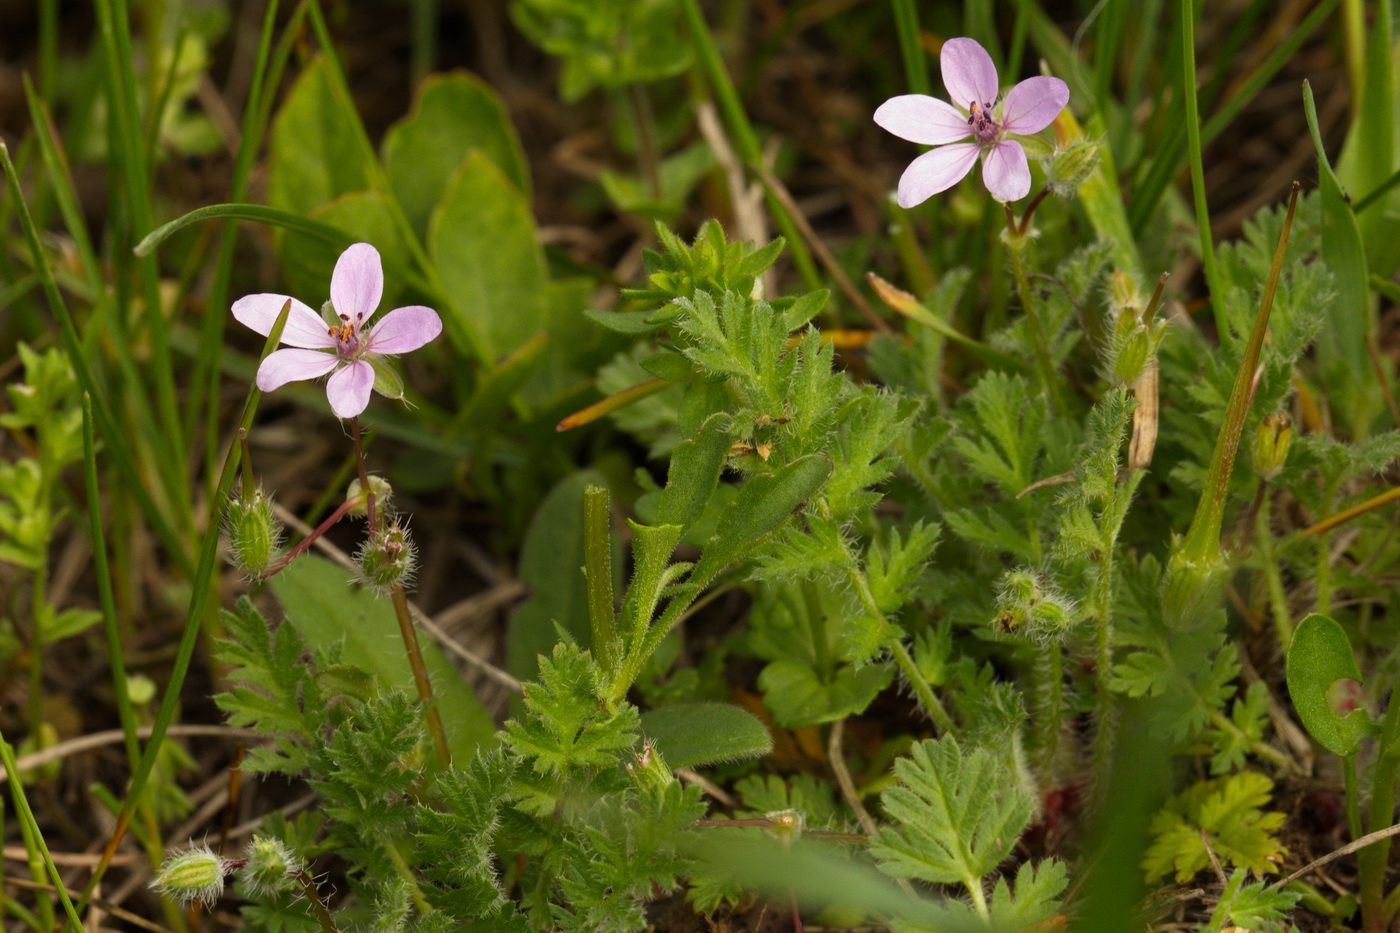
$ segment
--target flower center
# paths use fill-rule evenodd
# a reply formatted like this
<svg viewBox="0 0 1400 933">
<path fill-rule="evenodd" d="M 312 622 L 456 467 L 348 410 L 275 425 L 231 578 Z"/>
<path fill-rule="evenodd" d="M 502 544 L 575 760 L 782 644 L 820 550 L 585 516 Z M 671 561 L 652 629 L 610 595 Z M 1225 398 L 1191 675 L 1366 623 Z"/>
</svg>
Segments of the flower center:
<svg viewBox="0 0 1400 933">
<path fill-rule="evenodd" d="M 328 333 L 336 342 L 337 353 L 344 358 L 354 358 L 357 354 L 361 347 L 360 332 L 364 317 L 363 313 L 358 314 L 352 319 L 347 315 L 342 313 L 337 315 L 340 323 L 328 328 Z"/>
<path fill-rule="evenodd" d="M 975 100 L 969 103 L 969 115 L 967 122 L 973 133 L 981 143 L 992 143 L 997 137 L 1001 129 L 1000 125 L 993 119 L 991 111 L 992 104 L 985 102 L 979 105 Z"/>
</svg>

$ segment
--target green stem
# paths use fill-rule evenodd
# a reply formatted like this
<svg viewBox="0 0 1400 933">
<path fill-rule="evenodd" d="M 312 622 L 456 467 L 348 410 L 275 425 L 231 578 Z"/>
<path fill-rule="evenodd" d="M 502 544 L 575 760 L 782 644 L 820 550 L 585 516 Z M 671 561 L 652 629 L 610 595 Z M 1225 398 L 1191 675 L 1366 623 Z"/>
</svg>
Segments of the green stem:
<svg viewBox="0 0 1400 933">
<path fill-rule="evenodd" d="M 584 551 L 586 584 L 593 651 L 604 674 L 611 675 L 617 664 L 620 646 L 617 642 L 616 623 L 613 589 L 610 497 L 607 489 L 590 483 L 584 490 Z"/>
<path fill-rule="evenodd" d="M 828 639 L 826 620 L 815 580 L 808 579 L 802 582 L 801 587 L 810 636 L 812 640 L 815 668 L 822 680 L 830 678 L 834 671 L 834 667 Z"/>
<path fill-rule="evenodd" d="M 1034 760 L 1034 768 L 1036 779 L 1042 788 L 1048 788 L 1054 780 L 1054 765 L 1063 715 L 1062 648 L 1058 642 L 1052 642 L 1045 651 L 1036 655 L 1032 668 L 1032 678 L 1035 701 L 1035 706 L 1032 712 Z"/>
<path fill-rule="evenodd" d="M 1037 368 L 1051 402 L 1052 409 L 1058 414 L 1065 414 L 1065 405 L 1051 355 L 1047 336 L 1037 310 L 1033 292 L 1028 278 L 1025 254 L 1029 237 L 1024 232 L 1018 231 L 1016 222 L 1007 205 L 1008 234 L 1005 238 L 1012 259 L 1013 273 L 1033 346 Z"/>
<path fill-rule="evenodd" d="M 1218 269 L 1210 226 L 1210 218 L 1206 199 L 1196 80 L 1195 47 L 1195 8 L 1193 0 L 1181 0 L 1182 56 L 1184 101 L 1189 163 L 1191 175 L 1195 211 L 1205 276 L 1218 333 L 1222 341 L 1228 332 L 1228 323 L 1224 302 L 1225 295 Z"/>
<path fill-rule="evenodd" d="M 1255 540 L 1268 592 L 1271 614 L 1282 651 L 1286 653 L 1292 637 L 1293 627 L 1288 601 L 1277 559 L 1271 524 L 1271 498 L 1266 488 L 1255 518 Z"/>
<path fill-rule="evenodd" d="M 690 31 L 697 58 L 701 64 L 742 157 L 752 170 L 763 169 L 762 149 L 740 101 L 696 0 L 681 0 L 680 6 Z M 794 221 L 780 201 L 765 186 L 765 201 L 781 234 L 785 239 L 794 263 L 807 287 L 814 290 L 822 287 L 822 278 Z"/>
<path fill-rule="evenodd" d="M 12 749 L 0 734 L 0 760 L 7 774 L 22 827 L 37 849 L 59 895 L 72 930 L 76 933 L 83 933 L 84 929 L 77 910 L 69 897 L 63 880 L 51 856 L 23 789 L 21 778 Z M 52 928 L 51 907 L 46 923 Z M 40 900 L 40 908 L 48 908 L 48 901 Z"/>
<path fill-rule="evenodd" d="M 662 195 L 662 188 L 659 167 L 659 159 L 655 139 L 654 122 L 643 86 L 636 83 L 626 85 L 624 93 L 631 113 L 637 139 L 641 166 L 652 197 L 659 200 Z"/>
<path fill-rule="evenodd" d="M 931 85 L 926 61 L 921 44 L 917 10 L 915 0 L 892 0 L 897 34 L 908 90 L 913 93 L 927 95 L 931 94 Z"/>
<path fill-rule="evenodd" d="M 324 933 L 339 933 L 327 909 L 311 876 L 304 870 L 300 870 L 295 874 L 295 879 L 305 893 L 311 909 Z"/>
<path fill-rule="evenodd" d="M 401 585 L 396 584 L 391 587 L 391 596 L 401 635 L 418 694 L 424 706 L 427 725 L 442 769 L 449 769 L 452 764 L 451 754 L 438 706 L 435 702 L 431 683 L 408 605 L 405 591 Z"/>
<path fill-rule="evenodd" d="M 1293 765 L 1287 756 L 1274 747 L 1265 742 L 1250 738 L 1232 721 L 1217 708 L 1210 712 L 1210 721 L 1217 729 L 1230 735 L 1236 739 L 1245 741 L 1253 753 L 1287 771 L 1293 771 Z"/>
<path fill-rule="evenodd" d="M 1343 769 L 1346 809 L 1350 837 L 1354 840 L 1360 838 L 1364 833 L 1359 810 L 1359 798 L 1360 794 L 1357 775 L 1356 752 L 1349 755 L 1343 756 Z"/>
<path fill-rule="evenodd" d="M 1369 833 L 1391 826 L 1395 808 L 1395 787 L 1400 764 L 1400 750 L 1394 746 L 1400 735 L 1400 689 L 1393 689 L 1391 694 L 1378 745 L 1378 755 L 1373 777 L 1371 802 L 1366 828 Z M 1358 855 L 1358 886 L 1364 933 L 1382 933 L 1388 922 L 1384 907 L 1384 885 L 1391 840 L 1387 838 L 1362 850 Z"/>
</svg>

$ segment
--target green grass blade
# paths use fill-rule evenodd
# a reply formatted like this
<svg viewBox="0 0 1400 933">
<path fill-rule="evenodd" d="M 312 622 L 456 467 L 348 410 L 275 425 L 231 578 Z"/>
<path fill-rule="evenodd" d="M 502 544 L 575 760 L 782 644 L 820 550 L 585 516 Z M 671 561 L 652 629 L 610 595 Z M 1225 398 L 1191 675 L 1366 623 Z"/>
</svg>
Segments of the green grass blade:
<svg viewBox="0 0 1400 933">
<path fill-rule="evenodd" d="M 1183 40 L 1182 82 L 1185 105 L 1185 118 L 1195 211 L 1205 275 L 1218 333 L 1223 335 L 1229 332 L 1223 302 L 1224 294 L 1218 268 L 1210 225 L 1210 217 L 1206 198 L 1199 117 L 1196 92 L 1195 39 L 1195 9 L 1192 0 L 1182 0 L 1180 5 Z"/>
<path fill-rule="evenodd" d="M 71 928 L 76 933 L 83 933 L 84 928 L 75 907 L 69 897 L 62 877 L 52 858 L 24 792 L 20 773 L 10 744 L 0 734 L 0 757 L 8 777 L 12 793 L 23 825 L 36 844 L 63 905 Z"/>
<path fill-rule="evenodd" d="M 209 599 L 217 590 L 212 584 L 221 533 L 221 514 L 238 470 L 241 446 L 230 443 L 219 481 L 211 500 L 197 565 L 191 578 L 191 593 L 184 628 L 162 702 L 151 728 L 150 738 L 138 765 L 133 773 L 111 838 L 84 891 L 81 903 L 85 907 L 109 866 L 141 800 L 161 746 L 180 700 L 180 693 L 191 663 Z M 239 425 L 245 431 L 250 428 L 262 393 L 254 383 L 248 391 Z M 289 300 L 268 335 L 262 354 L 263 360 L 278 346 L 291 304 Z"/>
<path fill-rule="evenodd" d="M 105 397 L 90 365 L 72 318 L 63 300 L 46 259 L 6 146 L 0 140 L 0 166 L 5 172 L 11 202 L 15 208 L 44 291 L 58 325 L 62 345 L 69 358 L 81 387 L 93 398 L 96 421 L 132 494 L 137 498 L 138 505 L 159 540 L 181 572 L 187 575 L 192 569 L 182 543 L 163 510 L 159 509 L 144 485 L 134 457 L 124 440 L 126 436 L 120 429 L 105 401 Z"/>
<path fill-rule="evenodd" d="M 112 684 L 121 725 L 124 735 L 129 767 L 134 770 L 140 757 L 136 719 L 131 704 L 108 562 L 100 490 L 98 482 L 91 396 L 85 393 L 83 397 L 83 423 L 84 475 L 87 494 L 94 574 L 96 578 L 112 675 Z"/>
</svg>

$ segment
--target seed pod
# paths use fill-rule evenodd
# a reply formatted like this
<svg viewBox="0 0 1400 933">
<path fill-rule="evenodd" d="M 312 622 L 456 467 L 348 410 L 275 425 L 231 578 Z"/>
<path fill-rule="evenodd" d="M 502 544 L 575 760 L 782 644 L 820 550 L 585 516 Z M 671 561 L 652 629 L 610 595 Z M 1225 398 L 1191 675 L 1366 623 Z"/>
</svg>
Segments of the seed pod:
<svg viewBox="0 0 1400 933">
<path fill-rule="evenodd" d="M 201 846 L 187 851 L 168 859 L 157 874 L 150 886 L 160 893 L 184 904 L 199 900 L 208 907 L 218 898 L 224 889 L 224 878 L 231 864 L 206 847 Z"/>
<path fill-rule="evenodd" d="M 225 513 L 224 527 L 228 538 L 231 563 L 251 579 L 260 579 L 282 556 L 283 527 L 273 514 L 270 499 L 260 487 L 248 495 L 241 492 L 230 501 Z"/>
</svg>

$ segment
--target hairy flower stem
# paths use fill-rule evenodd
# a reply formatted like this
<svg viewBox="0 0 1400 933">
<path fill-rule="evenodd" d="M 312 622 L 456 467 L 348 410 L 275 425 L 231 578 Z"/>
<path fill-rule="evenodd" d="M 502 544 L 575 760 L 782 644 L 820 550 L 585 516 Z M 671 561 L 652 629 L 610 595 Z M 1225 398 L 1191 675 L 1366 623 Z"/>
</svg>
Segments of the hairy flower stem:
<svg viewBox="0 0 1400 933">
<path fill-rule="evenodd" d="M 312 877 L 304 869 L 297 872 L 294 877 L 305 893 L 311 909 L 324 933 L 340 933 L 321 897 Z"/>
<path fill-rule="evenodd" d="M 262 579 L 266 580 L 279 572 L 304 552 L 350 511 L 362 503 L 362 499 L 358 497 L 346 500 L 324 519 L 320 525 L 298 543 L 263 575 Z"/>
<path fill-rule="evenodd" d="M 1037 782 L 1042 790 L 1050 788 L 1054 781 L 1054 767 L 1063 716 L 1062 651 L 1059 642 L 1051 642 L 1043 653 L 1036 655 L 1031 671 L 1033 697 L 1032 728 L 1033 770 Z"/>
<path fill-rule="evenodd" d="M 1372 783 L 1372 796 L 1366 829 L 1373 832 L 1392 825 L 1395 807 L 1395 787 L 1400 768 L 1400 752 L 1393 746 L 1400 735 L 1400 687 L 1392 690 L 1378 745 L 1379 750 Z M 1387 838 L 1361 851 L 1358 855 L 1358 884 L 1363 933 L 1381 933 L 1387 928 L 1393 909 L 1387 910 L 1384 887 L 1391 840 Z"/>
<path fill-rule="evenodd" d="M 886 645 L 925 711 L 944 734 L 954 732 L 954 725 L 949 713 L 933 691 L 932 686 L 917 666 L 900 637 L 896 635 Z M 879 607 L 869 586 L 868 580 L 846 540 L 842 536 L 841 545 L 848 577 L 859 597 L 862 605 L 884 630 L 891 628 L 883 611 Z M 824 503 L 821 508 L 829 518 L 829 510 Z"/>
<path fill-rule="evenodd" d="M 1286 593 L 1276 557 L 1271 524 L 1271 498 L 1268 494 L 1266 485 L 1262 485 L 1260 490 L 1264 492 L 1255 515 L 1255 540 L 1268 593 L 1270 609 L 1281 650 L 1286 653 L 1293 634 L 1293 626 Z"/>
<path fill-rule="evenodd" d="M 1050 353 L 1048 338 L 1037 310 L 1033 293 L 1029 280 L 1025 254 L 1029 240 L 1029 231 L 1020 227 L 1011 211 L 1010 206 L 1006 205 L 1007 230 L 1004 239 L 1011 257 L 1014 277 L 1033 346 L 1037 369 L 1050 399 L 1052 409 L 1057 414 L 1064 414 L 1066 409 L 1059 382 Z"/>
<path fill-rule="evenodd" d="M 360 427 L 357 416 L 350 419 L 350 423 L 357 471 L 361 489 L 366 495 L 367 524 L 371 540 L 380 530 L 380 524 L 377 520 L 374 491 L 369 481 L 362 444 Z"/>
<path fill-rule="evenodd" d="M 391 589 L 391 595 L 401 634 L 419 697 L 424 705 L 427 725 L 442 769 L 451 768 L 451 755 L 439 710 L 435 703 L 431 684 L 413 623 L 404 589 L 400 584 L 394 584 Z"/>
<path fill-rule="evenodd" d="M 1102 551 L 1094 588 L 1095 652 L 1095 724 L 1091 784 L 1094 799 L 1101 804 L 1107 791 L 1115 743 L 1118 731 L 1118 697 L 1111 688 L 1113 630 L 1112 597 L 1113 550 L 1111 546 Z M 1114 495 L 1124 494 L 1125 490 L 1117 486 Z"/>
</svg>

